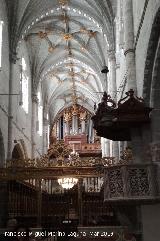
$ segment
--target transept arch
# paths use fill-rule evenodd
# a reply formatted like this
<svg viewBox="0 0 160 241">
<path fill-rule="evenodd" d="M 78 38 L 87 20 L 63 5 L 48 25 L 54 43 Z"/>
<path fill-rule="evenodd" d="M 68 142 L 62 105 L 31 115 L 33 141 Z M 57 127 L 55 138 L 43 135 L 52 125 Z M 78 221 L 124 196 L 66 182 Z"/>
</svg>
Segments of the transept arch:
<svg viewBox="0 0 160 241">
<path fill-rule="evenodd" d="M 155 76 L 154 71 L 157 66 L 158 62 L 156 61 L 156 57 L 158 53 L 160 35 L 160 27 L 159 29 L 160 23 L 160 9 L 159 9 L 154 19 L 150 36 L 148 47 L 146 60 L 145 65 L 144 76 L 143 95 L 145 102 L 149 105 L 153 104 L 153 92 L 152 94 L 153 78 L 155 83 Z M 155 65 L 156 62 L 156 67 Z M 153 105 L 152 107 L 154 107 Z"/>
<path fill-rule="evenodd" d="M 18 141 L 20 142 L 15 141 L 16 143 L 14 146 L 12 153 L 12 159 L 26 159 L 28 157 L 27 152 L 24 141 L 22 140 Z"/>
<path fill-rule="evenodd" d="M 159 29 L 160 23 L 160 9 L 158 9 L 156 16 L 155 16 L 151 31 L 151 33 L 148 46 L 146 62 L 145 61 L 144 79 L 143 94 L 145 102 L 147 105 L 153 108 L 153 110 L 151 114 L 151 136 L 152 156 L 152 160 L 154 160 L 159 161 L 160 159 L 159 151 L 160 147 L 160 124 L 159 126 L 160 120 L 160 104 L 159 100 L 160 92 L 160 27 Z"/>
</svg>

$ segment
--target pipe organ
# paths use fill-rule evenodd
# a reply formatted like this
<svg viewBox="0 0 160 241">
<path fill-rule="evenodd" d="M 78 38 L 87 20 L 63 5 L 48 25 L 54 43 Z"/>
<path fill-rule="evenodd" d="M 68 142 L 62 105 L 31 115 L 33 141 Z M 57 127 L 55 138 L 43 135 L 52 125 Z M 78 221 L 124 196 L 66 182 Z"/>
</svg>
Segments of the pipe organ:
<svg viewBox="0 0 160 241">
<path fill-rule="evenodd" d="M 56 128 L 56 136 L 58 140 L 60 140 L 69 135 L 77 135 L 86 134 L 88 137 L 89 142 L 94 142 L 94 137 L 93 139 L 94 133 L 94 131 L 91 118 L 91 114 L 85 109 L 83 107 L 77 106 L 73 106 L 71 107 L 66 109 L 60 114 L 58 119 L 54 125 L 53 128 Z"/>
<path fill-rule="evenodd" d="M 100 155 L 101 155 L 101 150 L 100 139 L 96 134 L 94 129 L 93 128 L 93 123 L 91 117 L 91 113 L 89 112 L 83 107 L 76 104 L 73 104 L 72 106 L 66 109 L 62 112 L 59 115 L 59 116 L 54 124 L 52 128 L 50 139 L 51 144 L 57 141 L 58 140 L 64 140 L 66 144 L 70 145 L 73 150 L 73 151 L 77 151 L 81 154 L 81 150 L 86 150 L 88 154 L 88 156 L 90 152 L 91 156 L 94 151 Z"/>
</svg>

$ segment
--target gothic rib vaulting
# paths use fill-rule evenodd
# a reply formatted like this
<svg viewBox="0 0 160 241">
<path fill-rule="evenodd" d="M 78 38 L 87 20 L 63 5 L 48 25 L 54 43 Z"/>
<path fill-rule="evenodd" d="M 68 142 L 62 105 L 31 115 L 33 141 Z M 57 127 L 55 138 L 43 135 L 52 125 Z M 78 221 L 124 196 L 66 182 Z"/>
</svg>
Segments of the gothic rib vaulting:
<svg viewBox="0 0 160 241">
<path fill-rule="evenodd" d="M 59 112 L 71 105 L 74 94 L 78 105 L 80 104 L 93 113 L 93 109 L 94 103 L 100 101 L 100 93 L 104 91 L 106 86 L 106 77 L 100 73 L 102 66 L 106 64 L 107 59 L 106 55 L 109 44 L 110 43 L 114 49 L 114 40 L 113 17 L 112 6 L 106 2 L 94 3 L 87 1 L 49 1 L 44 2 L 38 1 L 33 2 L 29 1 L 25 3 L 25 8 L 23 4 L 16 10 L 19 12 L 23 9 L 22 13 L 19 17 L 20 26 L 17 26 L 16 30 L 22 41 L 19 45 L 20 49 L 24 41 L 28 51 L 30 64 L 32 65 L 32 75 L 34 76 L 32 80 L 32 89 L 36 92 L 40 85 L 43 92 L 43 100 L 50 114 L 50 118 L 54 120 Z M 29 16 L 24 15 L 29 13 Z"/>
<path fill-rule="evenodd" d="M 160 0 L 19 0 L 0 0 L 0 240 L 21 240 L 22 237 L 7 237 L 4 231 L 16 231 L 20 228 L 29 227 L 33 236 L 24 240 L 71 240 L 77 239 L 81 240 L 136 241 L 158 241 L 160 234 L 159 228 L 160 220 L 160 167 L 159 163 L 160 155 L 160 114 L 159 75 L 160 63 L 159 59 L 160 27 Z"/>
</svg>

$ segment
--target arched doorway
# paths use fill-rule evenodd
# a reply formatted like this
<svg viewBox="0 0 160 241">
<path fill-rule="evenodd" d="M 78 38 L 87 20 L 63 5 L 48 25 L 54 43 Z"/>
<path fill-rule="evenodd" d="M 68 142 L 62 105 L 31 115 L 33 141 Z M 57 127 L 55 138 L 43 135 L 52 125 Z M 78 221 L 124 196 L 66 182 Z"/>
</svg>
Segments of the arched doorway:
<svg viewBox="0 0 160 241">
<path fill-rule="evenodd" d="M 12 153 L 12 159 L 25 159 L 25 154 L 23 149 L 20 143 L 17 143 L 14 147 Z"/>
</svg>

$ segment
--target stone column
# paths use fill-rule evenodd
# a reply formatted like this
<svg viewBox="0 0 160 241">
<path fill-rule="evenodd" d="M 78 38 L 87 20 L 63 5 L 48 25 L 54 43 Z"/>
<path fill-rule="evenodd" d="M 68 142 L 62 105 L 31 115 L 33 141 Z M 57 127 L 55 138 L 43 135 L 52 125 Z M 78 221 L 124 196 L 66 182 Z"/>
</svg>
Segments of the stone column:
<svg viewBox="0 0 160 241">
<path fill-rule="evenodd" d="M 102 154 L 102 158 L 105 157 L 105 152 L 104 139 L 105 138 L 101 137 L 101 146 Z"/>
<path fill-rule="evenodd" d="M 47 117 L 47 113 L 46 108 L 44 108 L 43 117 L 43 155 L 45 153 L 46 155 L 48 148 L 48 127 L 49 123 Z"/>
<path fill-rule="evenodd" d="M 132 88 L 135 92 L 136 95 L 137 93 L 136 73 L 135 60 L 134 37 L 133 17 L 133 9 L 132 0 L 124 0 L 124 35 L 125 49 L 124 53 L 126 58 L 126 64 L 127 78 L 128 90 Z M 144 162 L 144 155 L 143 148 L 144 150 L 143 136 L 143 132 L 142 128 L 132 128 L 131 131 L 131 145 L 133 152 L 133 162 L 135 163 L 139 163 Z"/>
<path fill-rule="evenodd" d="M 158 71 L 160 63 L 159 62 L 159 55 L 160 43 L 159 41 L 157 48 L 155 56 L 153 72 L 152 73 L 152 82 L 150 98 L 150 104 L 153 108 L 152 112 L 151 113 L 151 127 L 152 139 L 151 144 L 152 160 L 158 162 L 158 166 L 160 162 L 160 121 L 160 102 L 159 98 L 160 94 L 160 89 L 158 84 L 159 82 L 159 71 Z"/>
<path fill-rule="evenodd" d="M 101 137 L 101 145 L 102 153 L 102 157 L 110 157 L 111 156 L 110 149 L 110 140 L 109 140 L 105 138 Z"/>
<path fill-rule="evenodd" d="M 107 138 L 103 138 L 103 143 L 104 141 L 103 148 L 104 148 L 103 157 L 109 157 L 110 155 L 110 140 L 106 139 Z"/>
<path fill-rule="evenodd" d="M 118 3 L 118 8 L 117 13 L 118 11 L 117 25 L 116 30 L 117 34 L 116 56 L 116 72 L 117 84 L 120 79 L 119 80 L 120 71 L 120 61 L 122 57 L 122 50 L 124 47 L 124 30 L 123 13 L 123 0 L 119 0 Z M 121 141 L 119 143 L 119 160 L 120 158 L 121 157 L 124 150 L 124 143 L 125 142 Z"/>
<path fill-rule="evenodd" d="M 109 157 L 110 157 L 110 140 L 106 139 L 105 142 L 106 148 L 105 146 L 106 150 L 106 156 Z"/>
<path fill-rule="evenodd" d="M 120 160 L 122 156 L 124 151 L 124 142 L 123 141 L 119 141 L 119 158 Z"/>
<path fill-rule="evenodd" d="M 149 143 L 151 142 L 151 137 L 149 131 L 148 131 L 150 127 L 148 126 L 150 125 L 147 125 L 140 128 L 135 128 L 131 129 L 131 136 L 132 140 L 130 145 L 132 149 L 133 153 L 133 162 L 136 163 L 141 163 L 150 162 L 151 160 L 151 155 L 150 157 L 151 152 Z"/>
<path fill-rule="evenodd" d="M 137 91 L 136 78 L 135 58 L 134 40 L 134 36 L 133 17 L 133 11 L 132 0 L 124 0 L 124 35 L 125 49 L 124 53 L 126 58 L 126 63 L 127 79 L 128 89 L 132 89 L 136 92 Z"/>
<path fill-rule="evenodd" d="M 109 157 L 110 155 L 110 140 L 102 137 L 101 142 L 102 153 L 102 157 Z"/>
<path fill-rule="evenodd" d="M 9 91 L 8 108 L 8 145 L 7 158 L 9 161 L 12 157 L 13 140 L 13 94 L 12 96 L 13 92 L 13 82 L 14 70 L 14 66 L 16 63 L 17 58 L 16 54 L 11 53 L 10 56 L 10 60 L 9 77 Z"/>
<path fill-rule="evenodd" d="M 110 66 L 110 73 L 111 89 L 111 93 L 109 93 L 114 100 L 117 101 L 117 91 L 116 76 L 116 61 L 115 52 L 114 50 L 110 50 L 108 54 Z"/>
<path fill-rule="evenodd" d="M 32 94 L 32 132 L 31 136 L 32 144 L 32 158 L 35 158 L 36 154 L 36 130 L 37 116 L 37 112 L 38 98 L 36 94 Z"/>
<path fill-rule="evenodd" d="M 9 62 L 10 60 L 9 73 L 9 87 L 8 106 L 8 134 L 7 159 L 10 160 L 12 159 L 13 139 L 13 94 L 13 87 L 14 83 L 13 81 L 14 71 L 14 67 L 16 63 L 17 59 L 16 53 L 10 53 L 10 57 Z M 8 207 L 9 199 L 8 201 L 9 195 L 7 185 L 8 185 L 7 182 L 5 182 L 1 181 L 0 186 L 0 227 L 4 227 L 6 226 L 6 222 L 8 218 Z"/>
<path fill-rule="evenodd" d="M 112 156 L 116 158 L 115 159 L 117 162 L 119 159 L 119 146 L 118 141 L 113 141 L 112 144 L 112 148 L 113 152 L 112 150 Z"/>
<path fill-rule="evenodd" d="M 119 3 L 119 48 L 122 49 L 124 45 L 124 25 L 123 10 L 123 0 L 120 0 Z"/>
<path fill-rule="evenodd" d="M 111 89 L 111 94 L 112 100 L 113 98 L 116 102 L 117 100 L 117 92 L 116 75 L 116 61 L 115 52 L 116 51 L 113 50 L 109 51 L 109 55 L 110 69 L 110 73 Z M 116 161 L 119 157 L 119 148 L 118 141 L 112 141 L 112 156 L 115 157 Z"/>
</svg>

